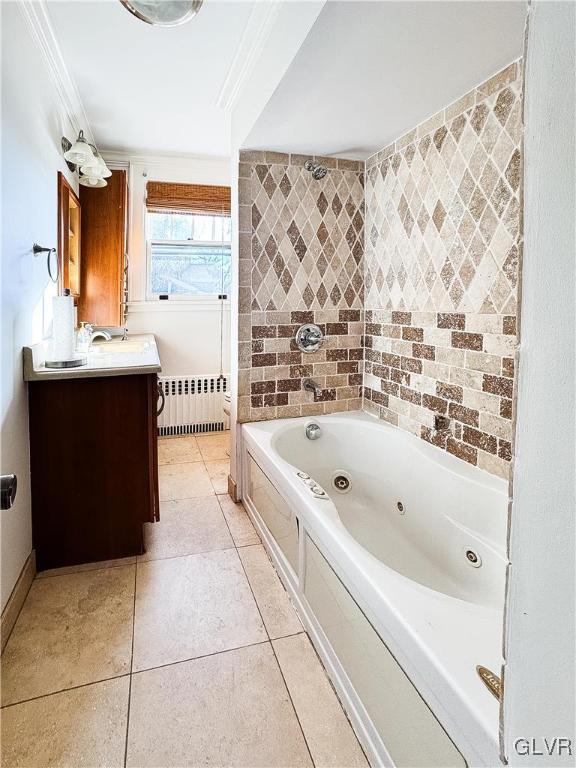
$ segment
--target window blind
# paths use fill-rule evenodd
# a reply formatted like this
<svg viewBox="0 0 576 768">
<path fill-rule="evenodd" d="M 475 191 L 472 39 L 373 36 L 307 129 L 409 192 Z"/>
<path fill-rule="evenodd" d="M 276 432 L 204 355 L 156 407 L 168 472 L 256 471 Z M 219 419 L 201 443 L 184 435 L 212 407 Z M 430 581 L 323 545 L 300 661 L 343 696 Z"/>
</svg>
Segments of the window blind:
<svg viewBox="0 0 576 768">
<path fill-rule="evenodd" d="M 231 192 L 229 187 L 209 185 L 187 184 L 153 181 L 149 181 L 147 185 L 146 204 L 148 212 L 175 212 L 202 215 L 210 215 L 231 216 Z"/>
</svg>

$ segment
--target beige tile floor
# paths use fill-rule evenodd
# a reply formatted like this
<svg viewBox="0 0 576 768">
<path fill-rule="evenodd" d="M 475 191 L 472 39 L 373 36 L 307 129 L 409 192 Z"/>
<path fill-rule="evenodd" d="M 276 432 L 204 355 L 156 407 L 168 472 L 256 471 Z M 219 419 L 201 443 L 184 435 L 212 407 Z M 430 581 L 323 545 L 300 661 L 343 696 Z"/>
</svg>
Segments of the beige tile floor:
<svg viewBox="0 0 576 768">
<path fill-rule="evenodd" d="M 44 572 L 34 582 L 2 658 L 2 767 L 7 768 L 153 767 L 158 768 L 209 766 L 349 768 L 368 765 L 341 706 L 244 509 L 226 495 L 228 437 L 225 433 L 159 440 L 161 522 L 146 526 L 147 553 L 140 557 Z"/>
</svg>

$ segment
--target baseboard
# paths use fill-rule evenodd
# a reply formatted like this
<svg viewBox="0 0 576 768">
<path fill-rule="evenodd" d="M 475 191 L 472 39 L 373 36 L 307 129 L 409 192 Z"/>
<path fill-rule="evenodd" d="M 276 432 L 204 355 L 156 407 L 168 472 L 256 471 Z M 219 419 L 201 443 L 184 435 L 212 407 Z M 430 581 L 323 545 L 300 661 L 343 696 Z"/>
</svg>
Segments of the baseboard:
<svg viewBox="0 0 576 768">
<path fill-rule="evenodd" d="M 238 492 L 237 485 L 235 481 L 230 474 L 228 476 L 228 493 L 232 500 L 235 502 L 241 501 L 238 497 Z"/>
<path fill-rule="evenodd" d="M 1 651 L 3 652 L 29 591 L 36 574 L 36 569 L 35 550 L 32 550 L 24 565 L 12 592 L 1 615 L 0 626 Z"/>
</svg>

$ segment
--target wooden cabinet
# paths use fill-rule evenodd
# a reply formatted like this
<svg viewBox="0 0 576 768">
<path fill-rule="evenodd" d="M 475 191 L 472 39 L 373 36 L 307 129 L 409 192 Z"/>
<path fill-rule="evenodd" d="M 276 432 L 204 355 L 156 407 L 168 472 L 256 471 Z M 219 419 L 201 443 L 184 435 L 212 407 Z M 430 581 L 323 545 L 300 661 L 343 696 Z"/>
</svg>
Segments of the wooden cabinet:
<svg viewBox="0 0 576 768">
<path fill-rule="evenodd" d="M 143 554 L 143 522 L 159 520 L 157 437 L 157 408 L 158 386 L 156 373 L 92 378 L 62 379 L 29 383 L 33 538 L 38 570 Z"/>
<path fill-rule="evenodd" d="M 128 192 L 126 171 L 116 170 L 107 181 L 107 186 L 100 188 L 80 187 L 80 202 L 82 210 L 81 290 L 78 302 L 78 321 L 84 321 L 103 326 L 119 326 L 124 324 L 125 290 L 125 261 L 127 229 Z"/>
<path fill-rule="evenodd" d="M 59 291 L 62 295 L 64 289 L 68 289 L 77 302 L 81 292 L 81 205 L 78 197 L 61 172 L 58 172 L 58 244 L 59 266 Z"/>
</svg>

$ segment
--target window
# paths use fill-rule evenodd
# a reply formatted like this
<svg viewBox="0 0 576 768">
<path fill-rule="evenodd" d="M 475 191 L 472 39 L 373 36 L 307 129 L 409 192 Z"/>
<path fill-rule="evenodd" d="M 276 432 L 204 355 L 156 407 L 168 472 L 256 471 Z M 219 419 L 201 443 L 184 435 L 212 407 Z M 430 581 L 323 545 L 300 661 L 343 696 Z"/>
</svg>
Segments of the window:
<svg viewBox="0 0 576 768">
<path fill-rule="evenodd" d="M 148 294 L 150 298 L 157 298 L 161 295 L 181 299 L 189 298 L 229 296 L 231 287 L 231 222 L 229 205 L 222 205 L 220 199 L 225 189 L 229 196 L 229 188 L 163 184 L 158 182 L 148 182 L 148 208 L 146 218 L 146 233 L 148 260 Z M 175 194 L 170 198 L 171 186 Z"/>
<path fill-rule="evenodd" d="M 229 295 L 231 286 L 231 221 L 229 216 L 206 216 L 172 212 L 168 213 L 149 212 L 147 216 L 147 233 L 149 260 L 149 295 L 156 297 L 163 295 L 185 297 Z"/>
<path fill-rule="evenodd" d="M 147 217 L 147 236 L 149 240 L 195 240 L 207 242 L 224 242 L 229 243 L 231 239 L 231 220 L 229 216 L 196 215 L 192 214 L 169 212 L 155 212 L 149 211 Z"/>
<path fill-rule="evenodd" d="M 171 296 L 215 296 L 224 295 L 229 296 L 231 284 L 231 259 L 230 244 L 213 243 L 190 241 L 150 241 L 149 246 L 149 293 L 156 298 L 161 294 Z"/>
</svg>

